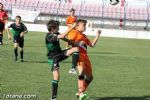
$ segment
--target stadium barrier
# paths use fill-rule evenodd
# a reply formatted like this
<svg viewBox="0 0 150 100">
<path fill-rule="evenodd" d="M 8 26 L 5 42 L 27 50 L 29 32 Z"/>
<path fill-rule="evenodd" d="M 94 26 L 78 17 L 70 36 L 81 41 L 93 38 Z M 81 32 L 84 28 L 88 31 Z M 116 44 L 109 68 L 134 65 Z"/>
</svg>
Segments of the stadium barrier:
<svg viewBox="0 0 150 100">
<path fill-rule="evenodd" d="M 148 31 L 136 31 L 124 30 L 120 29 L 122 30 L 116 29 L 101 29 L 102 31 L 102 36 L 107 37 L 111 37 L 126 38 L 141 39 L 150 39 L 150 32 Z M 25 23 L 26 27 L 27 25 L 28 31 L 44 32 L 46 33 L 47 32 L 47 28 L 46 25 L 42 24 L 33 24 Z M 96 32 L 97 29 L 95 28 L 96 29 L 88 27 L 87 27 L 86 31 L 84 33 L 89 36 L 95 36 Z M 60 26 L 60 31 L 59 29 L 60 33 L 66 32 L 65 31 L 69 28 L 66 26 Z M 8 25 L 12 23 L 13 22 L 9 22 Z"/>
</svg>

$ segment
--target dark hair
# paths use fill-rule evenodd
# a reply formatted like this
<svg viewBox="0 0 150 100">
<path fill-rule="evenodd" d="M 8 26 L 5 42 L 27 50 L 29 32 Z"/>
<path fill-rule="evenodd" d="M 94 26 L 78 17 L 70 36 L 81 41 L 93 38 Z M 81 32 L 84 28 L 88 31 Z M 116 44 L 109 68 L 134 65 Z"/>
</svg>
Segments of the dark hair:
<svg viewBox="0 0 150 100">
<path fill-rule="evenodd" d="M 78 24 L 78 23 L 82 23 L 86 24 L 87 22 L 88 21 L 83 19 L 79 19 L 75 22 Z"/>
<path fill-rule="evenodd" d="M 59 27 L 59 23 L 60 25 L 59 21 L 51 20 L 49 22 L 48 20 L 47 27 L 48 31 L 51 31 L 51 28 Z"/>
<path fill-rule="evenodd" d="M 2 5 L 3 8 L 3 4 L 1 2 L 0 5 Z"/>
<path fill-rule="evenodd" d="M 18 16 L 15 17 L 18 18 L 21 20 L 21 16 L 18 15 Z"/>
<path fill-rule="evenodd" d="M 74 11 L 75 13 L 75 9 L 73 8 L 69 10 L 71 11 L 70 12 Z"/>
</svg>

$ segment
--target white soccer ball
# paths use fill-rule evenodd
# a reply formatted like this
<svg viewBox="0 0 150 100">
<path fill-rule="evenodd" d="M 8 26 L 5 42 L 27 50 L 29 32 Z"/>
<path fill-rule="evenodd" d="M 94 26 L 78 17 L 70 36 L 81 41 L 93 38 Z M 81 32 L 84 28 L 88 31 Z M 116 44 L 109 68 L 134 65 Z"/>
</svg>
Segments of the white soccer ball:
<svg viewBox="0 0 150 100">
<path fill-rule="evenodd" d="M 117 5 L 119 2 L 119 0 L 110 0 L 110 4 L 113 5 Z"/>
</svg>

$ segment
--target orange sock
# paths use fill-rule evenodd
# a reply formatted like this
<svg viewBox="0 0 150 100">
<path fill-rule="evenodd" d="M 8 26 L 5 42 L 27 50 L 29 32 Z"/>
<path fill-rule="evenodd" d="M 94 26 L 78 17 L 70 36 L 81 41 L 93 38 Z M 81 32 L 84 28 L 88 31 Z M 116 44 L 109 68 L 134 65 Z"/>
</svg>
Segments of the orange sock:
<svg viewBox="0 0 150 100">
<path fill-rule="evenodd" d="M 84 82 L 84 88 L 83 92 L 86 90 L 89 84 L 89 82 L 88 84 L 85 80 Z"/>
<path fill-rule="evenodd" d="M 84 85 L 84 80 L 79 79 L 78 82 L 78 92 L 81 93 L 83 92 L 85 88 Z"/>
</svg>

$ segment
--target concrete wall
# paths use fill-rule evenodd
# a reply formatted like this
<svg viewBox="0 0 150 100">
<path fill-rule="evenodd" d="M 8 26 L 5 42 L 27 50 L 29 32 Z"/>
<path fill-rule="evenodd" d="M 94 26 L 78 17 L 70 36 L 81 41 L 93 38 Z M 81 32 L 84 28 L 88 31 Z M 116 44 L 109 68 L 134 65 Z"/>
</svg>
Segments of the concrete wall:
<svg viewBox="0 0 150 100">
<path fill-rule="evenodd" d="M 108 29 L 101 29 L 102 31 L 102 36 L 107 37 L 115 37 L 124 38 L 128 38 L 143 39 L 150 39 L 150 31 L 136 31 L 136 30 L 134 31 L 124 30 Z M 46 25 L 34 24 L 25 24 L 27 27 L 29 32 L 30 31 L 44 32 L 48 32 L 47 31 Z M 87 28 L 87 29 L 84 33 L 88 35 L 93 36 L 96 34 L 96 30 L 98 29 Z M 60 26 L 60 33 L 62 33 L 66 31 L 67 30 L 67 26 Z M 13 22 L 9 22 L 8 25 L 12 23 Z"/>
</svg>

